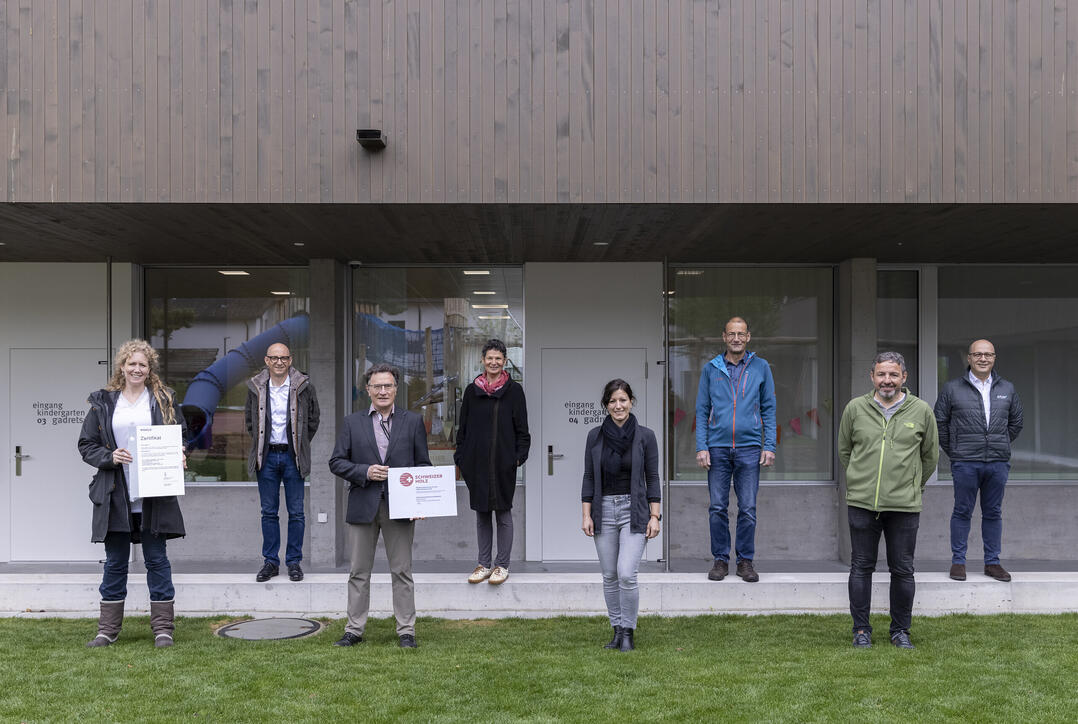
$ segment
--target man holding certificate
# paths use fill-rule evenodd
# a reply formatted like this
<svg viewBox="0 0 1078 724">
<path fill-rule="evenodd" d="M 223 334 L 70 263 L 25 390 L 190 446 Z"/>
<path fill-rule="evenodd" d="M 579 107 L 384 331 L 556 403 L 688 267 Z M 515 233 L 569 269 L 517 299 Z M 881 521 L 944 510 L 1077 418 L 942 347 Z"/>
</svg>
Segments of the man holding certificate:
<svg viewBox="0 0 1078 724">
<path fill-rule="evenodd" d="M 378 535 L 382 534 L 391 573 L 393 606 L 399 643 L 402 648 L 416 648 L 414 623 L 416 617 L 412 571 L 413 520 L 390 519 L 388 496 L 388 481 L 390 468 L 430 466 L 425 428 L 421 417 L 407 410 L 397 410 L 394 405 L 400 374 L 396 368 L 386 364 L 377 364 L 365 373 L 364 382 L 372 403 L 367 411 L 353 413 L 344 419 L 329 463 L 332 472 L 349 483 L 346 518 L 351 555 L 348 585 L 348 620 L 344 635 L 334 645 L 352 646 L 361 642 L 368 616 L 370 599 L 370 581 Z"/>
</svg>

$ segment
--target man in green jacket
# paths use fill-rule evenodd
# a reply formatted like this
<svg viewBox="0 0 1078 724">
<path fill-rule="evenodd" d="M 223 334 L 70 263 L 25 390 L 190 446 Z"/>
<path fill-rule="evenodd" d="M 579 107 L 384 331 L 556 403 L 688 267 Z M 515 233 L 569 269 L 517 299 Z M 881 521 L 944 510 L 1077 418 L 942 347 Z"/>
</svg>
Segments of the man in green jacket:
<svg viewBox="0 0 1078 724">
<path fill-rule="evenodd" d="M 904 359 L 898 352 L 882 352 L 876 356 L 870 374 L 875 391 L 850 401 L 843 412 L 839 429 L 838 449 L 840 460 L 846 471 L 848 515 L 852 547 L 849 589 L 855 648 L 871 647 L 871 578 L 875 568 L 881 532 L 885 538 L 887 561 L 890 574 L 890 640 L 898 648 L 913 649 L 909 634 L 915 587 L 913 561 L 924 487 L 938 463 L 938 433 L 932 408 L 903 387 L 908 375 Z"/>
</svg>

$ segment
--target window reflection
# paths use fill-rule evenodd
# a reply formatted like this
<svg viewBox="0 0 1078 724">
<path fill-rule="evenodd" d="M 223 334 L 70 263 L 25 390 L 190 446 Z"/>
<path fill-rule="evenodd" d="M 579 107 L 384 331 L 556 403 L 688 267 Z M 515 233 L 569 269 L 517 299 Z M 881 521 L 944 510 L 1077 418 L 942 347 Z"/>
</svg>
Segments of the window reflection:
<svg viewBox="0 0 1078 724">
<path fill-rule="evenodd" d="M 939 270 L 939 385 L 966 372 L 966 355 L 970 342 L 984 337 L 993 343 L 997 354 L 995 371 L 1013 383 L 1024 407 L 1024 429 L 1012 448 L 1010 480 L 1078 480 L 1078 416 L 1068 382 L 1078 371 L 1078 294 L 1073 281 L 1077 267 L 1060 265 L 1046 266 L 941 266 Z M 950 478 L 949 464 L 941 460 L 940 476 Z"/>
<path fill-rule="evenodd" d="M 752 337 L 748 348 L 769 362 L 776 385 L 778 449 L 774 467 L 761 469 L 762 480 L 832 480 L 834 402 L 833 397 L 833 273 L 831 268 L 730 268 L 693 266 L 671 268 L 669 332 L 671 401 L 670 448 L 675 480 L 706 480 L 706 474 L 695 462 L 695 402 L 702 366 L 725 349 L 721 337 L 726 320 L 735 315 L 747 319 Z"/>
<path fill-rule="evenodd" d="M 188 482 L 248 481 L 246 460 L 250 447 L 243 420 L 248 378 L 263 367 L 266 348 L 277 341 L 289 345 L 295 367 L 306 372 L 308 363 L 309 307 L 309 276 L 306 268 L 255 268 L 248 268 L 246 276 L 223 276 L 214 268 L 148 268 L 145 273 L 147 338 L 160 354 L 164 383 L 176 390 L 194 441 L 188 461 Z"/>
<path fill-rule="evenodd" d="M 371 365 L 384 362 L 398 367 L 402 373 L 395 404 L 423 415 L 432 462 L 436 465 L 452 465 L 457 420 L 463 391 L 480 371 L 480 351 L 487 340 L 493 337 L 503 340 L 508 350 L 507 372 L 518 382 L 523 382 L 523 348 L 522 270 L 518 268 L 396 268 L 363 267 L 354 271 L 354 378 L 353 411 L 366 410 L 371 401 L 361 382 L 363 374 Z"/>
</svg>

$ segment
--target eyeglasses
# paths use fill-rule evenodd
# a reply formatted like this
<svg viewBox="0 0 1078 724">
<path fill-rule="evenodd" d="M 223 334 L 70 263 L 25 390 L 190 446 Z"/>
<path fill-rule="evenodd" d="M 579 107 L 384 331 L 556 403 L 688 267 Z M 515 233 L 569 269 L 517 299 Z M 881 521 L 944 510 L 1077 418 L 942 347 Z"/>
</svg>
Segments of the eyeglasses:
<svg viewBox="0 0 1078 724">
<path fill-rule="evenodd" d="M 395 383 L 389 384 L 368 384 L 367 386 L 369 390 L 376 391 L 388 391 L 393 389 L 397 387 Z"/>
<path fill-rule="evenodd" d="M 276 363 L 287 362 L 293 358 L 289 355 L 290 356 L 266 356 L 266 360 L 272 363 Z"/>
<path fill-rule="evenodd" d="M 731 339 L 749 339 L 749 332 L 724 332 L 724 337 Z"/>
<path fill-rule="evenodd" d="M 996 353 L 992 352 L 977 352 L 975 353 L 969 353 L 968 356 L 972 358 L 979 359 L 981 358 L 986 359 L 993 359 L 996 357 Z"/>
</svg>

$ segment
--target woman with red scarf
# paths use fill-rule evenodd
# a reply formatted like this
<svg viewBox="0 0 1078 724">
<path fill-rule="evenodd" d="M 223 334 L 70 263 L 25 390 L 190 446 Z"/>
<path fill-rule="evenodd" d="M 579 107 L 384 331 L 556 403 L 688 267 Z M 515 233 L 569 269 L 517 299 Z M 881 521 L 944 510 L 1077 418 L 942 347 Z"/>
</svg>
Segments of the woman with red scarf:
<svg viewBox="0 0 1078 724">
<path fill-rule="evenodd" d="M 525 398 L 522 386 L 511 379 L 504 368 L 507 354 L 504 342 L 491 338 L 480 352 L 483 371 L 464 391 L 459 420 L 454 458 L 469 490 L 470 506 L 477 513 L 478 564 L 468 579 L 469 583 L 479 583 L 485 580 L 494 585 L 502 584 L 508 577 L 513 535 L 512 504 L 516 486 L 516 469 L 526 461 L 530 445 Z M 492 516 L 497 520 L 497 558 L 492 560 L 493 530 Z"/>
</svg>

